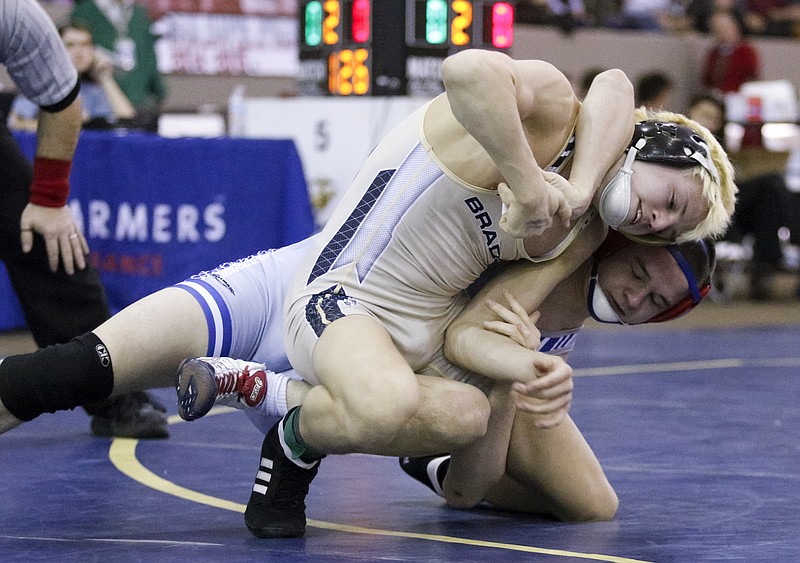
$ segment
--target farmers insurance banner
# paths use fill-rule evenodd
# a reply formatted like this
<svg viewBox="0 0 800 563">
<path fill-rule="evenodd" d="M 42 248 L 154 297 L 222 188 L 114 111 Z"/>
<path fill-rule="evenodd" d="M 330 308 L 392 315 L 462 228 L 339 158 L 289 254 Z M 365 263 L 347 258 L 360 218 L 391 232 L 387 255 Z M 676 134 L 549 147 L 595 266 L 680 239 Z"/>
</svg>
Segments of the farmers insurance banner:
<svg viewBox="0 0 800 563">
<path fill-rule="evenodd" d="M 244 139 L 171 139 L 137 133 L 125 135 L 104 131 L 84 131 L 81 135 L 73 164 L 69 205 L 89 242 L 92 262 L 101 274 L 112 310 L 116 311 L 149 294 L 201 271 L 211 269 L 223 262 L 242 258 L 265 249 L 282 247 L 305 238 L 314 232 L 314 221 L 299 156 L 292 140 Z M 15 295 L 4 272 L 0 268 L 0 330 L 21 328 L 24 324 Z M 19 133 L 14 135 L 25 154 L 32 158 L 37 141 L 32 133 Z"/>
<path fill-rule="evenodd" d="M 298 72 L 297 7 L 295 0 L 141 0 L 147 7 L 152 20 L 154 33 L 159 36 L 156 47 L 161 73 L 248 76 L 296 76 Z"/>
</svg>

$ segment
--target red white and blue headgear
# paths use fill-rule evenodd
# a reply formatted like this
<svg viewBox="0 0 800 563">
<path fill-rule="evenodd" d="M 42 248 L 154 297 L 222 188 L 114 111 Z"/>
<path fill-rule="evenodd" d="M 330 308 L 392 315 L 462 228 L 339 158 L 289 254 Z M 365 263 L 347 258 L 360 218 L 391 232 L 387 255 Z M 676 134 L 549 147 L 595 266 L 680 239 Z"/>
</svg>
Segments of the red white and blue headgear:
<svg viewBox="0 0 800 563">
<path fill-rule="evenodd" d="M 674 319 L 683 315 L 698 305 L 703 298 L 708 295 L 711 287 L 711 276 L 715 263 L 715 253 L 713 245 L 705 241 L 696 241 L 680 244 L 670 244 L 662 247 L 668 251 L 678 264 L 688 283 L 689 289 L 689 295 L 668 309 L 646 321 L 647 323 L 662 322 Z M 629 240 L 619 236 L 612 231 L 597 253 L 592 270 L 587 301 L 589 312 L 594 319 L 602 323 L 624 324 L 610 304 L 597 279 L 598 265 L 604 259 L 610 256 L 627 244 L 633 244 Z M 695 271 L 682 250 L 687 248 L 691 245 L 695 245 L 700 249 L 708 268 L 708 273 L 698 282 L 698 276 L 703 274 Z"/>
</svg>

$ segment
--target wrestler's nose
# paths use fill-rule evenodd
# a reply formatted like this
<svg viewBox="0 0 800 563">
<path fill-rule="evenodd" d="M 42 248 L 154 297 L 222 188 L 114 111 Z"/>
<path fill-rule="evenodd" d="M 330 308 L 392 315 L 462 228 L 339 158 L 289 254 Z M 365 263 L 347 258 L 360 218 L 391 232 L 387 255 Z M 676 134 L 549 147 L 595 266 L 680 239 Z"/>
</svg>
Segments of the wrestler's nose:
<svg viewBox="0 0 800 563">
<path fill-rule="evenodd" d="M 671 214 L 664 211 L 652 210 L 650 214 L 650 228 L 653 233 L 660 233 L 673 226 L 675 219 Z"/>
<path fill-rule="evenodd" d="M 648 294 L 648 289 L 644 283 L 638 286 L 629 288 L 626 292 L 626 297 L 630 310 L 638 309 Z"/>
</svg>

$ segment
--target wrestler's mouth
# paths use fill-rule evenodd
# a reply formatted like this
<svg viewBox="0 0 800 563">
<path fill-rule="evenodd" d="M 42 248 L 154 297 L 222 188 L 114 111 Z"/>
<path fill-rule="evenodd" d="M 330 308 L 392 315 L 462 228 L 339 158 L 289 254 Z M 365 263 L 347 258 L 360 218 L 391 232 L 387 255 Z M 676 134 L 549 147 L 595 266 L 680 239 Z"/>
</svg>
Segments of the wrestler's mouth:
<svg viewBox="0 0 800 563">
<path fill-rule="evenodd" d="M 642 216 L 642 213 L 641 202 L 639 202 L 639 205 L 635 213 L 633 221 L 631 222 L 631 226 L 636 225 L 640 220 Z"/>
<path fill-rule="evenodd" d="M 619 303 L 614 296 L 610 296 L 610 303 L 612 307 L 615 311 L 618 317 L 621 318 L 625 315 L 625 313 Z"/>
</svg>

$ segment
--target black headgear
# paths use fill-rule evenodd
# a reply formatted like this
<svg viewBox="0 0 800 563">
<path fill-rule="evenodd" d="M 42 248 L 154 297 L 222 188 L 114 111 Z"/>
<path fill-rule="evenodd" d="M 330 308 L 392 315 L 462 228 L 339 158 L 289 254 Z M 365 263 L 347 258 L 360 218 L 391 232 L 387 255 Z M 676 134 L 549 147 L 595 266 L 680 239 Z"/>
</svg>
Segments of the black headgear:
<svg viewBox="0 0 800 563">
<path fill-rule="evenodd" d="M 719 174 L 712 160 L 709 147 L 700 135 L 688 126 L 672 122 L 654 121 L 644 121 L 636 124 L 631 146 L 637 148 L 636 160 L 659 163 L 679 167 L 690 167 L 700 165 L 708 171 L 718 184 L 720 180 Z"/>
</svg>

